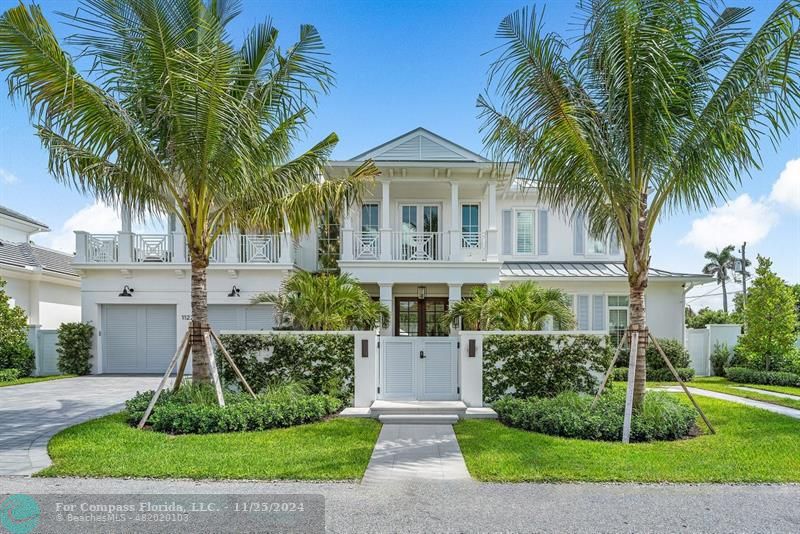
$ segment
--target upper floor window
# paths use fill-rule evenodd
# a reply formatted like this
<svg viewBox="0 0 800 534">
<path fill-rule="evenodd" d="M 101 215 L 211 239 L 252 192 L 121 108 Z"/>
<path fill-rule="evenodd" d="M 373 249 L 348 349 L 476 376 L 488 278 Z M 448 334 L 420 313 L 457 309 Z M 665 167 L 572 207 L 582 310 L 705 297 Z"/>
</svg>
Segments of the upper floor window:
<svg viewBox="0 0 800 534">
<path fill-rule="evenodd" d="M 365 204 L 362 204 L 361 211 L 361 232 L 369 234 L 377 234 L 380 228 L 379 217 L 379 205 L 375 203 L 369 203 Z"/>
<path fill-rule="evenodd" d="M 462 243 L 462 248 L 478 248 L 480 240 L 480 229 L 479 204 L 463 204 L 461 209 Z"/>
<path fill-rule="evenodd" d="M 608 238 L 596 238 L 590 235 L 587 236 L 588 249 L 588 253 L 592 255 L 604 255 L 608 253 Z"/>
<path fill-rule="evenodd" d="M 515 211 L 514 221 L 515 231 L 515 254 L 527 255 L 534 254 L 535 232 L 535 210 L 520 209 Z"/>
</svg>

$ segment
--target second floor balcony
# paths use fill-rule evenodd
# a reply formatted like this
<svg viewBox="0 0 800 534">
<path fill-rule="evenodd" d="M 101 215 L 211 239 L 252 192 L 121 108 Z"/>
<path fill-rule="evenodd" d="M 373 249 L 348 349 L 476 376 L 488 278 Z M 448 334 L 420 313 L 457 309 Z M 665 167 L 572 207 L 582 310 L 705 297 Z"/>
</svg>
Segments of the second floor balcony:
<svg viewBox="0 0 800 534">
<path fill-rule="evenodd" d="M 497 231 L 472 232 L 450 231 L 435 232 L 425 231 L 356 231 L 344 229 L 342 233 L 342 261 L 362 260 L 416 262 L 421 261 L 484 261 L 497 256 L 496 245 Z"/>
<path fill-rule="evenodd" d="M 113 234 L 92 234 L 84 232 L 76 232 L 76 264 L 189 264 L 189 255 L 184 234 L 175 232 L 164 234 L 140 234 L 125 232 Z M 210 258 L 211 264 L 292 264 L 294 260 L 294 245 L 288 233 L 282 234 L 258 234 L 224 235 L 217 239 L 212 248 Z"/>
</svg>

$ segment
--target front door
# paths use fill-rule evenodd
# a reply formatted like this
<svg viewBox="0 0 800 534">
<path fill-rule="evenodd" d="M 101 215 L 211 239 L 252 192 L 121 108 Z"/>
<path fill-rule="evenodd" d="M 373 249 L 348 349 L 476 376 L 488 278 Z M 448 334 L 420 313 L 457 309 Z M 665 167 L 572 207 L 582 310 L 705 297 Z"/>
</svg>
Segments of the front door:
<svg viewBox="0 0 800 534">
<path fill-rule="evenodd" d="M 379 398 L 389 400 L 454 400 L 458 399 L 457 376 L 457 339 L 449 337 L 394 336 L 380 338 L 380 383 Z"/>
<path fill-rule="evenodd" d="M 445 336 L 449 334 L 449 325 L 443 324 L 442 319 L 448 308 L 448 298 L 430 298 L 420 299 L 413 297 L 397 297 L 395 304 L 395 336 Z"/>
</svg>

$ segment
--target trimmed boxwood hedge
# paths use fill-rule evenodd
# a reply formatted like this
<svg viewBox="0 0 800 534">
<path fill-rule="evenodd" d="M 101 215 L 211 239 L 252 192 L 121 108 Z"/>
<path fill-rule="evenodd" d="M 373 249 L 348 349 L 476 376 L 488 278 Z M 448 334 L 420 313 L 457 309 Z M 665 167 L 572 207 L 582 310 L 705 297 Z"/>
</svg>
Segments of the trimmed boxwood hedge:
<svg viewBox="0 0 800 534">
<path fill-rule="evenodd" d="M 624 415 L 625 393 L 620 390 L 604 392 L 595 407 L 591 408 L 593 397 L 587 394 L 572 392 L 565 392 L 552 398 L 520 399 L 505 397 L 492 404 L 503 424 L 522 429 L 562 437 L 592 440 L 621 441 Z M 673 440 L 687 437 L 695 426 L 696 415 L 695 411 L 664 392 L 650 392 L 646 393 L 643 406 L 633 417 L 631 431 L 631 441 Z"/>
<path fill-rule="evenodd" d="M 742 383 L 787 386 L 795 386 L 800 387 L 800 375 L 789 372 L 757 370 L 743 367 L 729 367 L 725 369 L 725 376 L 733 382 Z"/>
<path fill-rule="evenodd" d="M 277 333 L 273 334 L 234 334 L 221 336 L 221 340 L 248 382 L 255 391 L 263 391 L 272 383 L 301 382 L 307 386 L 310 393 L 332 395 L 346 402 L 354 395 L 354 337 L 350 335 L 332 334 L 304 334 Z M 232 383 L 237 382 L 237 378 L 224 357 L 218 353 L 217 358 L 225 381 Z"/>
<path fill-rule="evenodd" d="M 343 402 L 334 397 L 323 395 L 282 395 L 278 396 L 262 395 L 255 400 L 243 393 L 225 392 L 226 406 L 222 407 L 212 403 L 194 402 L 185 396 L 163 391 L 147 422 L 153 430 L 174 434 L 201 434 L 229 432 L 267 430 L 272 428 L 287 427 L 317 421 L 340 410 Z M 153 391 L 141 392 L 126 402 L 126 416 L 128 423 L 134 426 L 139 423 L 154 393 Z"/>
<path fill-rule="evenodd" d="M 608 338 L 604 336 L 555 334 L 551 335 L 497 334 L 483 337 L 483 374 L 484 398 L 490 402 L 507 394 L 512 394 L 519 397 L 552 396 L 564 391 L 594 391 L 598 385 L 598 378 L 606 369 L 612 357 L 612 350 L 608 345 Z"/>
<path fill-rule="evenodd" d="M 658 382 L 674 382 L 675 380 L 674 376 L 668 368 L 661 369 L 647 369 L 646 374 L 647 381 Z M 692 368 L 676 368 L 676 371 L 682 380 L 686 382 L 693 380 L 696 371 Z M 613 372 L 613 380 L 618 381 L 627 381 L 628 368 L 615 368 Z"/>
</svg>

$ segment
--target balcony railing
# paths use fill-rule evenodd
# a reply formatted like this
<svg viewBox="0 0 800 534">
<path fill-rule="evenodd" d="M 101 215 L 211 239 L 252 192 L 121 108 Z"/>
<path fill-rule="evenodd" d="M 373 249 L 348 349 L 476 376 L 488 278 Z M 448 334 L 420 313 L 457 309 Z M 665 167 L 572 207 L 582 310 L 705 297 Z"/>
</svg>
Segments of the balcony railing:
<svg viewBox="0 0 800 534">
<path fill-rule="evenodd" d="M 366 259 L 376 260 L 380 258 L 380 233 L 372 231 L 373 232 L 361 232 L 356 234 L 354 240 L 354 258 L 359 260 Z"/>
<path fill-rule="evenodd" d="M 189 254 L 184 234 L 135 234 L 122 232 L 118 234 L 90 234 L 83 232 L 76 232 L 76 256 L 75 263 L 99 264 L 128 263 L 188 263 Z M 288 234 L 272 235 L 248 235 L 222 236 L 215 241 L 210 254 L 210 262 L 214 264 L 255 264 L 292 263 L 294 258 L 294 249 Z"/>
<path fill-rule="evenodd" d="M 445 234 L 441 232 L 402 232 L 392 232 L 392 258 L 401 261 L 433 261 L 445 259 L 443 244 L 445 240 Z"/>
<path fill-rule="evenodd" d="M 375 231 L 357 232 L 344 230 L 343 234 L 346 247 L 353 252 L 349 257 L 343 253 L 342 260 L 387 261 L 401 261 L 405 262 L 426 261 L 484 261 L 487 257 L 487 232 L 419 232 L 397 231 Z M 352 235 L 352 243 L 348 242 Z"/>
</svg>

